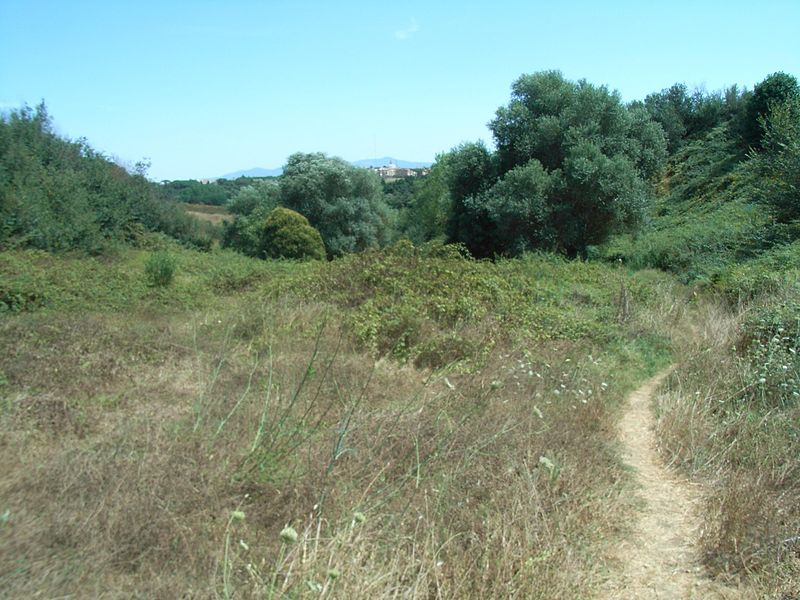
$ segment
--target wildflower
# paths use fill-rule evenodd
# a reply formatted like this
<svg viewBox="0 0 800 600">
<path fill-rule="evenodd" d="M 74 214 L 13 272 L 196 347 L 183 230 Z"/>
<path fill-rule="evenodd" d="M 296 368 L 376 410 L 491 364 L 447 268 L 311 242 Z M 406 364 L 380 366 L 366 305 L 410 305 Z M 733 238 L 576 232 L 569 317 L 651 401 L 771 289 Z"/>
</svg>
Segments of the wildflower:
<svg viewBox="0 0 800 600">
<path fill-rule="evenodd" d="M 292 543 L 296 542 L 298 538 L 298 534 L 296 530 L 290 526 L 286 526 L 280 533 L 280 537 L 283 542 L 288 543 Z"/>
<path fill-rule="evenodd" d="M 765 384 L 766 382 L 766 378 L 763 377 L 758 380 L 759 384 Z"/>
</svg>

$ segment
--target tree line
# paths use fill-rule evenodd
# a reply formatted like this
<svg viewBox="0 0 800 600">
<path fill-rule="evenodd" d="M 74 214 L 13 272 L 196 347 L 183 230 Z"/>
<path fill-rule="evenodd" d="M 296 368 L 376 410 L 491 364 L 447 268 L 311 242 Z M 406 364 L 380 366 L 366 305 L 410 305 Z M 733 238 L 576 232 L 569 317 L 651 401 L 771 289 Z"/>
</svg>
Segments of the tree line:
<svg viewBox="0 0 800 600">
<path fill-rule="evenodd" d="M 291 155 L 280 178 L 201 183 L 197 182 L 149 183 L 142 173 L 129 173 L 91 149 L 84 140 L 73 142 L 55 136 L 44 105 L 13 111 L 0 119 L 0 246 L 25 245 L 50 250 L 77 248 L 96 253 L 110 239 L 130 240 L 140 229 L 161 231 L 198 247 L 210 244 L 173 201 L 200 200 L 214 204 L 225 203 L 235 218 L 224 229 L 221 245 L 257 257 L 334 257 L 407 239 L 417 244 L 433 240 L 463 244 L 474 257 L 516 256 L 529 251 L 545 250 L 581 257 L 613 234 L 642 228 L 666 166 L 690 143 L 721 130 L 737 150 L 735 161 L 750 161 L 757 199 L 768 204 L 779 220 L 790 221 L 800 216 L 798 193 L 798 81 L 786 73 L 771 74 L 750 91 L 733 86 L 720 92 L 691 91 L 681 83 L 627 104 L 607 86 L 569 80 L 556 70 L 520 76 L 512 85 L 509 104 L 499 107 L 489 125 L 496 148 L 490 149 L 482 142 L 467 142 L 439 155 L 428 176 L 386 183 L 370 171 L 321 153 Z"/>
</svg>

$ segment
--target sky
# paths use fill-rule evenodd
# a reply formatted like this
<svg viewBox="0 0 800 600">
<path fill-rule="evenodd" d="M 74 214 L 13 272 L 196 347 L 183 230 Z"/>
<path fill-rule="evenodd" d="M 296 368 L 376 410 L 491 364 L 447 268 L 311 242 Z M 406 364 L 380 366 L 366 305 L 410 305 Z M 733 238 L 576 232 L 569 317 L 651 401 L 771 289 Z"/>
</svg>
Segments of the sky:
<svg viewBox="0 0 800 600">
<path fill-rule="evenodd" d="M 772 72 L 783 71 L 800 77 L 800 0 L 762 1 L 578 2 L 570 1 L 419 2 L 201 1 L 73 1 L 0 0 L 0 111 L 45 102 L 58 133 L 73 140 L 84 136 L 92 147 L 126 165 L 149 159 L 151 180 L 202 179 L 252 167 L 277 168 L 294 152 L 323 152 L 350 160 L 387 156 L 414 161 L 433 161 L 436 155 L 466 141 L 493 141 L 487 126 L 498 107 L 509 103 L 511 83 L 522 74 L 557 68 L 571 80 L 581 79 L 619 91 L 625 101 L 635 100 L 679 82 L 713 91 L 735 84 L 751 88 Z"/>
</svg>

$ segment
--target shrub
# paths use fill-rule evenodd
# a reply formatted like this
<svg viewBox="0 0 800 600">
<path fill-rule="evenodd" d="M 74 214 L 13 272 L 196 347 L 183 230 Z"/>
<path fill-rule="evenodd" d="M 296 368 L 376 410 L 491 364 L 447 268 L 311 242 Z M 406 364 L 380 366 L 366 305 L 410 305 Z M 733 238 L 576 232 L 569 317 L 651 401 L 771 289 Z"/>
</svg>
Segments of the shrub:
<svg viewBox="0 0 800 600">
<path fill-rule="evenodd" d="M 304 216 L 290 209 L 278 207 L 271 212 L 264 222 L 261 233 L 259 255 L 265 258 L 283 258 L 305 260 L 323 260 L 326 256 L 325 247 L 319 231 L 312 227 Z"/>
<path fill-rule="evenodd" d="M 145 273 L 150 285 L 154 287 L 166 287 L 172 282 L 176 266 L 175 259 L 167 252 L 161 251 L 153 254 L 149 257 L 145 265 Z"/>
</svg>

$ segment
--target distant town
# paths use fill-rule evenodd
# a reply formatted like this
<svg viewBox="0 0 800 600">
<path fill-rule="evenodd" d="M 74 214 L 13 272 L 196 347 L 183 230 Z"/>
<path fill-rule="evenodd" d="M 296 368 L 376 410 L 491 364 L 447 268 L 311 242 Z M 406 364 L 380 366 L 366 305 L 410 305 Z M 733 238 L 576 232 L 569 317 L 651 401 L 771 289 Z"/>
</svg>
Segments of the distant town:
<svg viewBox="0 0 800 600">
<path fill-rule="evenodd" d="M 376 173 L 384 180 L 389 181 L 397 179 L 412 177 L 424 176 L 429 174 L 431 169 L 429 167 L 419 168 L 408 168 L 398 167 L 395 163 L 391 163 L 378 167 L 369 167 L 370 170 Z"/>
</svg>

